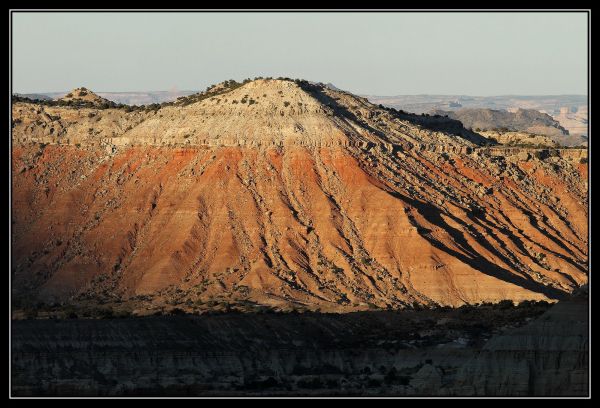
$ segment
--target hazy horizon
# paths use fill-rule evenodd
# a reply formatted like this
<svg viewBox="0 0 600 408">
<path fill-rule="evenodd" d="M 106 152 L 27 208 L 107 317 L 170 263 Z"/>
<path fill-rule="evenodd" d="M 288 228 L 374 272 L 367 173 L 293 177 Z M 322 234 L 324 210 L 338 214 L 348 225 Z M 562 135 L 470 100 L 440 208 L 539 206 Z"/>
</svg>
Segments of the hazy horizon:
<svg viewBox="0 0 600 408">
<path fill-rule="evenodd" d="M 531 94 L 503 94 L 485 95 L 463 94 L 453 93 L 447 94 L 433 93 L 429 94 L 425 93 L 420 93 L 416 94 L 358 94 L 364 96 L 392 97 L 403 96 L 417 96 L 442 97 L 457 96 L 489 98 L 494 97 L 564 97 L 568 96 L 583 97 L 587 97 L 587 93 L 579 94 L 539 94 L 535 95 Z M 199 92 L 204 89 L 183 89 L 169 90 L 161 89 L 155 90 L 141 90 L 137 91 L 129 90 L 98 90 L 86 87 L 95 93 L 142 93 L 175 92 Z M 67 93 L 76 88 L 74 88 L 57 91 L 45 91 L 23 92 L 12 92 L 15 94 L 50 94 Z M 348 90 L 340 88 L 343 92 Z M 337 86 L 334 82 L 333 86 Z M 241 79 L 237 79 L 236 80 L 241 81 Z"/>
<path fill-rule="evenodd" d="M 186 13 L 14 12 L 12 21 L 13 93 L 60 92 L 83 86 L 99 92 L 145 92 L 149 90 L 201 90 L 214 83 L 231 78 L 239 80 L 258 76 L 289 77 L 334 84 L 344 90 L 363 95 L 528 95 L 587 95 L 587 14 L 567 12 L 497 13 L 416 13 L 410 12 L 380 13 L 355 12 L 315 13 Z"/>
</svg>

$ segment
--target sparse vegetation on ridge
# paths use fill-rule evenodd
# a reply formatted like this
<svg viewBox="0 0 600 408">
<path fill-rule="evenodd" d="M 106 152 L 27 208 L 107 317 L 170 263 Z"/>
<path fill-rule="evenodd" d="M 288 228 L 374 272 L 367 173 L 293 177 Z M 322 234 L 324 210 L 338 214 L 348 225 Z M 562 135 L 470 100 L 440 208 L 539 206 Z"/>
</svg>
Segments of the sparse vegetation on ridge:
<svg viewBox="0 0 600 408">
<path fill-rule="evenodd" d="M 110 101 L 105 102 L 101 104 L 97 104 L 93 102 L 87 101 L 67 100 L 69 101 L 59 100 L 51 100 L 31 99 L 23 96 L 13 95 L 11 101 L 15 103 L 19 102 L 36 104 L 44 106 L 60 107 L 83 108 L 106 109 L 126 109 L 129 105 L 120 104 Z"/>
</svg>

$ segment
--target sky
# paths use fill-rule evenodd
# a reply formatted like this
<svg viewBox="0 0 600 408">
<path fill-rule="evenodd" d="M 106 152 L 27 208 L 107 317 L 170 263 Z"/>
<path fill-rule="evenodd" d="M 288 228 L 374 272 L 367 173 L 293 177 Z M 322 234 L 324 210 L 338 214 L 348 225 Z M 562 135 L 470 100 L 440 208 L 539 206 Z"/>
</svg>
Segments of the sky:
<svg viewBox="0 0 600 408">
<path fill-rule="evenodd" d="M 307 13 L 118 13 L 12 12 L 12 67 L 13 93 L 63 92 L 83 85 L 96 92 L 123 91 L 200 90 L 227 79 L 241 80 L 258 76 L 288 77 L 328 83 L 357 94 L 369 95 L 451 94 L 484 96 L 497 95 L 536 95 L 587 94 L 587 13 L 367 13 L 363 12 Z"/>
</svg>

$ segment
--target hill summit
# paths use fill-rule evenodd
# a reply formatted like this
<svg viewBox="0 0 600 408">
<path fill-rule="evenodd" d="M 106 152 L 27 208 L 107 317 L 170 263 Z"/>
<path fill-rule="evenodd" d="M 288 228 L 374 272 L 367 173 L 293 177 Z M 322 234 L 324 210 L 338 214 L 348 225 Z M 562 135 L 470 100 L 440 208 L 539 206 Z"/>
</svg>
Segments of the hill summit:
<svg viewBox="0 0 600 408">
<path fill-rule="evenodd" d="M 63 96 L 57 99 L 57 101 L 68 102 L 70 101 L 80 103 L 85 103 L 100 106 L 104 104 L 113 104 L 112 102 L 100 96 L 88 89 L 84 87 L 80 87 L 74 89 L 70 92 Z"/>
<path fill-rule="evenodd" d="M 206 92 L 182 98 L 175 104 L 160 109 L 160 114 L 145 121 L 131 131 L 124 140 L 115 140 L 116 144 L 145 141 L 149 144 L 158 143 L 200 145 L 210 144 L 245 145 L 272 145 L 295 144 L 321 146 L 379 143 L 383 142 L 412 145 L 419 144 L 445 144 L 450 149 L 482 143 L 488 143 L 486 139 L 465 129 L 458 121 L 446 118 L 412 115 L 373 105 L 366 100 L 346 92 L 331 89 L 322 84 L 315 84 L 300 80 L 258 79 L 244 84 L 225 82 L 209 88 Z"/>
</svg>

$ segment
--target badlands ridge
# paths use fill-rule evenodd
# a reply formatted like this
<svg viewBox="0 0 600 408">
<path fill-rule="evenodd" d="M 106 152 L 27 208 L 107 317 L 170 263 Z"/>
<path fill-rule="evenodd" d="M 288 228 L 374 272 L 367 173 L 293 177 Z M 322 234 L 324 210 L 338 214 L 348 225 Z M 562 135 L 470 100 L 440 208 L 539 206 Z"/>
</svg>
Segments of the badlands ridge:
<svg viewBox="0 0 600 408">
<path fill-rule="evenodd" d="M 104 305 L 141 314 L 177 309 L 196 311 L 265 307 L 345 312 L 375 308 L 399 308 L 416 305 L 457 305 L 485 302 L 561 299 L 588 280 L 587 151 L 574 149 L 529 149 L 504 147 L 464 128 L 458 121 L 442 117 L 414 115 L 373 105 L 363 98 L 304 81 L 259 79 L 242 84 L 228 82 L 170 104 L 143 108 L 94 106 L 94 97 L 82 104 L 47 104 L 21 100 L 12 105 L 12 268 L 13 298 L 23 306 L 37 302 L 73 304 L 80 308 Z"/>
</svg>

